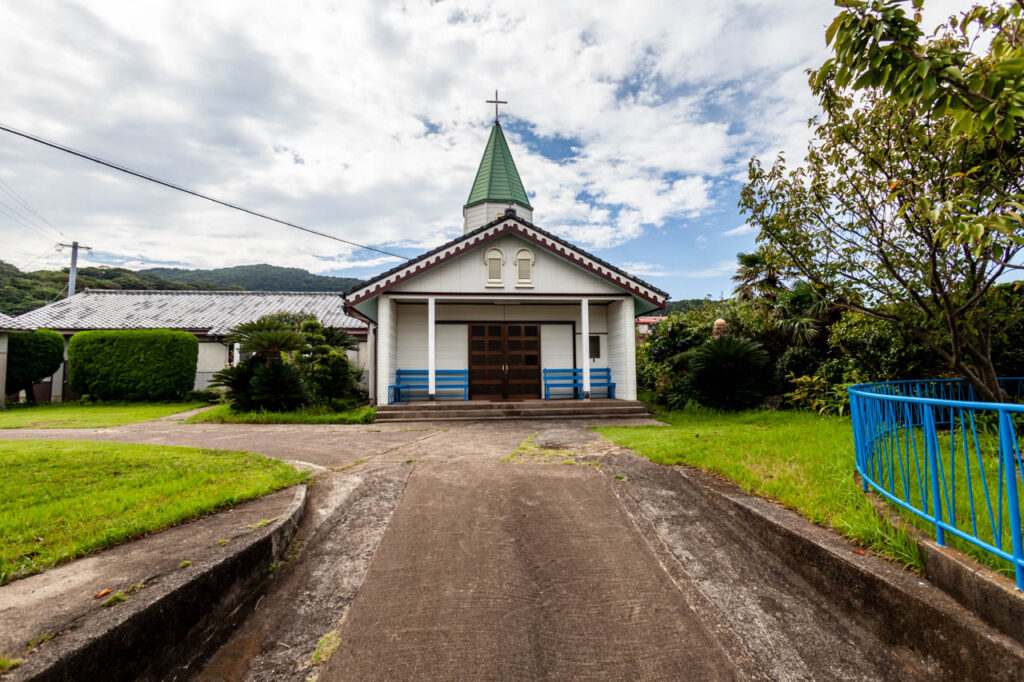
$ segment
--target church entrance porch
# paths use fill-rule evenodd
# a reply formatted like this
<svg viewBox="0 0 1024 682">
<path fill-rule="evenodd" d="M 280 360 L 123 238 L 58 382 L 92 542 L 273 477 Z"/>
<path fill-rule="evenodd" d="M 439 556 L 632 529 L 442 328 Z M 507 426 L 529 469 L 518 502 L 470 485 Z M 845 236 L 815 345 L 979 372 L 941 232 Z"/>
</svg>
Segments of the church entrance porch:
<svg viewBox="0 0 1024 682">
<path fill-rule="evenodd" d="M 468 360 L 469 400 L 518 400 L 539 398 L 541 393 L 540 324 L 481 323 L 469 325 L 469 356 Z"/>
</svg>

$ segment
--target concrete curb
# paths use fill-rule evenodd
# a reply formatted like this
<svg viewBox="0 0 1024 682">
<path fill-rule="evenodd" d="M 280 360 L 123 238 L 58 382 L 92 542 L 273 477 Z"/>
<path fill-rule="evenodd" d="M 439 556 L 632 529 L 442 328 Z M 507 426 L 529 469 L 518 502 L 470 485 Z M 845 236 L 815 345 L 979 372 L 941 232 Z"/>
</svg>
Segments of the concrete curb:
<svg viewBox="0 0 1024 682">
<path fill-rule="evenodd" d="M 1024 645 L 1024 592 L 1016 590 L 1014 581 L 975 560 L 966 554 L 950 546 L 940 546 L 932 539 L 889 507 L 883 499 L 872 490 L 868 494 L 874 508 L 895 526 L 901 529 L 914 539 L 925 560 L 925 576 L 964 606 L 990 624 Z M 857 484 L 861 486 L 861 479 L 859 474 L 854 476 Z"/>
<path fill-rule="evenodd" d="M 298 485 L 288 508 L 279 519 L 245 537 L 228 556 L 198 559 L 190 568 L 112 609 L 97 613 L 40 649 L 9 674 L 9 680 L 133 680 L 162 679 L 165 672 L 193 658 L 220 635 L 221 626 L 229 614 L 239 607 L 266 578 L 296 532 L 305 512 L 307 493 L 306 485 Z"/>
<path fill-rule="evenodd" d="M 932 658 L 950 679 L 1018 679 L 1024 662 L 1024 645 L 990 627 L 944 592 L 891 563 L 874 556 L 855 554 L 846 540 L 774 502 L 748 495 L 733 484 L 694 469 L 675 467 L 688 487 L 716 508 L 739 522 L 794 570 L 848 614 L 864 623 L 892 645 L 914 649 Z"/>
</svg>

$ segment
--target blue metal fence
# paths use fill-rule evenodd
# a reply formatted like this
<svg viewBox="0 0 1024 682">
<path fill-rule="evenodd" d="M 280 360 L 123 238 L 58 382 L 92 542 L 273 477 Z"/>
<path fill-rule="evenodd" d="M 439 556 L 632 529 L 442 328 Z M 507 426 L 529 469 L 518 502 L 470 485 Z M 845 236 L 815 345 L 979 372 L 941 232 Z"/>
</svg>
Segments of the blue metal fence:
<svg viewBox="0 0 1024 682">
<path fill-rule="evenodd" d="M 937 544 L 945 546 L 947 532 L 1013 564 L 1018 589 L 1024 590 L 1024 547 L 1021 524 L 1021 503 L 1024 499 L 1023 470 L 1018 433 L 1024 433 L 1024 404 L 978 403 L 972 386 L 961 379 L 945 380 L 901 381 L 856 385 L 849 388 L 857 472 L 861 475 L 865 491 L 870 487 L 889 500 L 934 525 Z M 1007 378 L 999 381 L 1010 396 L 1018 400 L 1024 397 L 1024 378 Z"/>
</svg>

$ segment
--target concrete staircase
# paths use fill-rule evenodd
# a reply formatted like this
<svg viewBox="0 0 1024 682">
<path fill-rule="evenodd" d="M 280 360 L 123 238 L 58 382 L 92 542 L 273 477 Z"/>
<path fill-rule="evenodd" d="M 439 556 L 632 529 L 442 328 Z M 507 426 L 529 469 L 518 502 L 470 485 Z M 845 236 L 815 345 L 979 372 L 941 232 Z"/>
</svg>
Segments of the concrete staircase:
<svg viewBox="0 0 1024 682">
<path fill-rule="evenodd" d="M 599 399 L 585 401 L 564 399 L 548 401 L 542 400 L 508 401 L 491 402 L 487 401 L 423 401 L 377 407 L 376 418 L 377 422 L 422 421 L 466 421 L 512 419 L 592 419 L 615 418 L 642 418 L 651 416 L 646 405 L 638 401 Z"/>
</svg>

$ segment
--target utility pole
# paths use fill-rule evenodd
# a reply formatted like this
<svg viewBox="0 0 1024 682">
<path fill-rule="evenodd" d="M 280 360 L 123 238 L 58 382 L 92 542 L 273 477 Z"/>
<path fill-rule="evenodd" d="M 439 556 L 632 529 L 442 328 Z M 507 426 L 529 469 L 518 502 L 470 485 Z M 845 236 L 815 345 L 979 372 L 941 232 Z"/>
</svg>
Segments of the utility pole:
<svg viewBox="0 0 1024 682">
<path fill-rule="evenodd" d="M 63 247 L 68 247 L 72 249 L 72 253 L 71 264 L 69 274 L 67 297 L 73 296 L 75 292 L 76 281 L 77 277 L 77 261 L 79 248 L 91 251 L 91 247 L 85 246 L 80 247 L 79 242 L 74 241 L 70 244 L 59 243 L 58 246 Z"/>
</svg>

